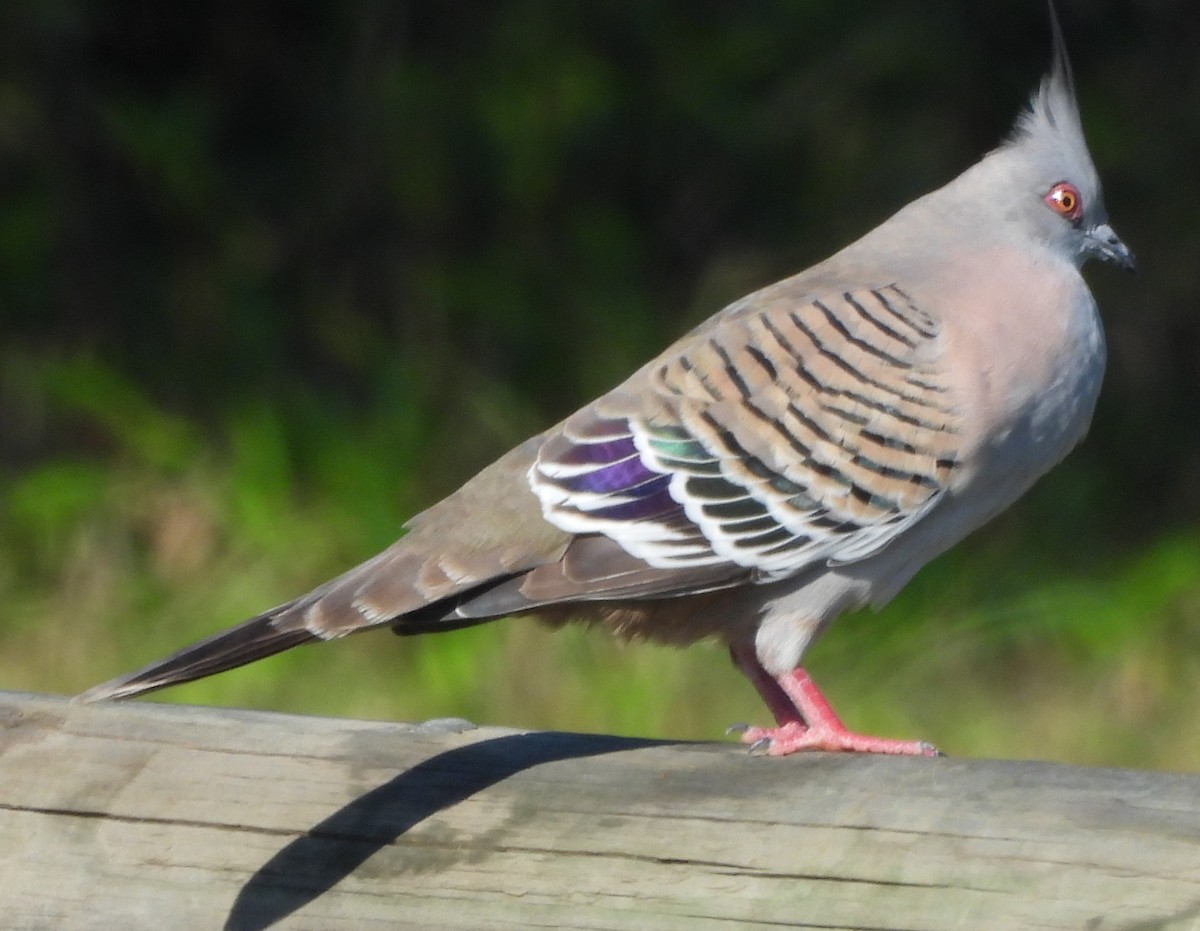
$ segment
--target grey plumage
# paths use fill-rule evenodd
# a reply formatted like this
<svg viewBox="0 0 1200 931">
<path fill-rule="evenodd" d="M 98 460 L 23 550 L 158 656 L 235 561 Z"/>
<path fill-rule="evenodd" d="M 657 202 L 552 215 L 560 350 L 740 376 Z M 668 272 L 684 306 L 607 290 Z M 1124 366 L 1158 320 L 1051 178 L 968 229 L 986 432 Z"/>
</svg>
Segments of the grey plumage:
<svg viewBox="0 0 1200 931">
<path fill-rule="evenodd" d="M 748 732 L 744 740 L 769 742 L 773 754 L 809 748 L 926 752 L 926 746 L 846 733 L 800 667 L 803 651 L 824 626 L 847 608 L 888 601 L 920 567 L 1009 504 L 1079 441 L 1091 417 L 1105 362 L 1097 310 L 1078 269 L 1091 256 L 1132 266 L 1132 257 L 1107 223 L 1100 185 L 1082 134 L 1070 73 L 1055 20 L 1055 63 L 1008 140 L 949 184 L 919 199 L 821 264 L 731 304 L 599 399 L 511 452 L 406 525 L 408 534 L 374 558 L 301 597 L 143 669 L 90 690 L 84 700 L 124 697 L 221 671 L 301 643 L 390 624 L 399 634 L 443 630 L 517 613 L 601 622 L 621 634 L 683 644 L 711 635 L 725 640 L 774 713 L 779 727 Z"/>
</svg>

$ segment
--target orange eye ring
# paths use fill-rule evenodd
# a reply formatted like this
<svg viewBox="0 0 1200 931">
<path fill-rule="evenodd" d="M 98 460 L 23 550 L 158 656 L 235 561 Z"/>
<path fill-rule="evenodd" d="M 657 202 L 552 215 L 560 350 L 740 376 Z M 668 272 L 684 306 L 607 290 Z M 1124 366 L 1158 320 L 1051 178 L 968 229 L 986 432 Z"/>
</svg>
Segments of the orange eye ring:
<svg viewBox="0 0 1200 931">
<path fill-rule="evenodd" d="M 1068 182 L 1059 182 L 1052 187 L 1044 197 L 1044 202 L 1057 213 L 1072 222 L 1079 221 L 1083 213 L 1083 207 L 1082 198 L 1077 188 Z"/>
</svg>

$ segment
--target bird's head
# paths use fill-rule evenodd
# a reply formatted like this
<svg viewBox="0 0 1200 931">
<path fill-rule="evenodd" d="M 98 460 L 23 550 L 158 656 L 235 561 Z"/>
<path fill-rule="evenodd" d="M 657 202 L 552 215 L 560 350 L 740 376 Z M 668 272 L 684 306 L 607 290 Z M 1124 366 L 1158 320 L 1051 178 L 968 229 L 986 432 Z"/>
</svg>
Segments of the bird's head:
<svg viewBox="0 0 1200 931">
<path fill-rule="evenodd" d="M 1111 262 L 1129 270 L 1136 268 L 1133 254 L 1109 225 L 1100 182 L 1086 143 L 1078 109 L 1071 70 L 1058 22 L 1052 4 L 1050 10 L 1054 45 L 1051 69 L 1017 121 L 1009 139 L 992 155 L 990 168 L 1000 173 L 1008 199 L 1004 206 L 1007 218 L 1020 224 L 1023 230 L 1079 266 L 1092 257 Z"/>
</svg>

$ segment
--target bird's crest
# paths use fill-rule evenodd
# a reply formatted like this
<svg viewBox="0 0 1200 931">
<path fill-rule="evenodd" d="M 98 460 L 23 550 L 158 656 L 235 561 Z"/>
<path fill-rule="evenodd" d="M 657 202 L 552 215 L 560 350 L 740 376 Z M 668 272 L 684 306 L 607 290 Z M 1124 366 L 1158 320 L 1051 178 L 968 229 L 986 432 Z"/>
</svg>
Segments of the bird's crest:
<svg viewBox="0 0 1200 931">
<path fill-rule="evenodd" d="M 1052 55 L 1050 69 L 1031 98 L 1028 107 L 1019 115 L 1009 140 L 1009 145 L 1026 145 L 1070 152 L 1082 157 L 1082 163 L 1091 166 L 1091 158 L 1088 151 L 1076 98 L 1073 76 L 1060 24 L 1053 3 L 1048 4 L 1052 36 Z"/>
<path fill-rule="evenodd" d="M 1012 133 L 1000 149 L 1017 150 L 1047 175 L 1042 180 L 1046 186 L 1056 181 L 1071 180 L 1084 191 L 1086 204 L 1098 203 L 1099 197 L 1099 181 L 1087 143 L 1075 96 L 1075 84 L 1054 5 L 1050 2 L 1051 59 L 1050 69 L 1030 99 L 1028 106 L 1017 118 Z"/>
</svg>

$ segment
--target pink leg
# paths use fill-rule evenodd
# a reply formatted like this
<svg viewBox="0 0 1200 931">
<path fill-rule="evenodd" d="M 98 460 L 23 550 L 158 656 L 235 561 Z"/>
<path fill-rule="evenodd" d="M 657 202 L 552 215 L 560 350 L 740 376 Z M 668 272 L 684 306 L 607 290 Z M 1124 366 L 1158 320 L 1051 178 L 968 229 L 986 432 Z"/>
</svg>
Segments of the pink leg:
<svg viewBox="0 0 1200 931">
<path fill-rule="evenodd" d="M 742 733 L 741 741 L 751 744 L 767 743 L 769 755 L 780 756 L 803 750 L 841 751 L 934 756 L 939 753 L 933 746 L 925 742 L 873 737 L 848 731 L 809 675 L 802 667 L 778 677 L 773 677 L 762 667 L 750 646 L 738 643 L 730 649 L 735 663 L 753 683 L 777 720 L 779 726 L 772 728 L 749 728 Z"/>
<path fill-rule="evenodd" d="M 766 703 L 779 725 L 795 724 L 804 728 L 805 724 L 796 706 L 772 676 L 758 662 L 753 646 L 744 644 L 735 644 L 730 647 L 731 658 L 740 671 L 748 677 Z"/>
</svg>

